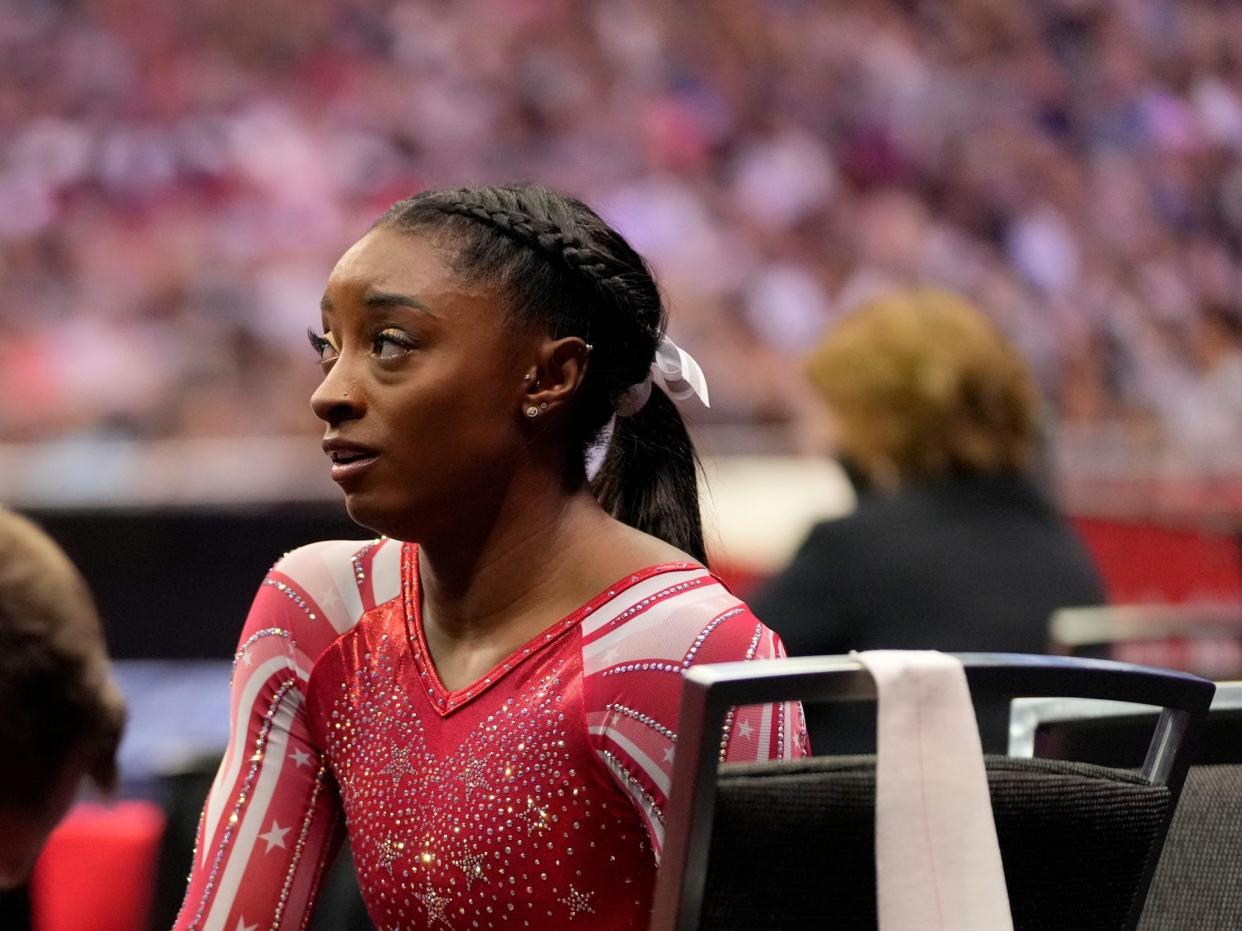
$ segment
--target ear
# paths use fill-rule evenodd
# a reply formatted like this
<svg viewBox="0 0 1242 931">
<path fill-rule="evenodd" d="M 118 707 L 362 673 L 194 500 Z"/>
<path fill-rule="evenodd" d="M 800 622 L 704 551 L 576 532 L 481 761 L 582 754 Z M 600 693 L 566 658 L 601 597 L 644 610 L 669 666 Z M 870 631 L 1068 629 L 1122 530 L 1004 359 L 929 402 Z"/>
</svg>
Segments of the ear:
<svg viewBox="0 0 1242 931">
<path fill-rule="evenodd" d="M 547 414 L 568 403 L 582 384 L 588 368 L 590 351 L 588 345 L 580 337 L 566 337 L 558 340 L 546 340 L 537 349 L 535 363 L 528 369 L 524 385 L 523 402 L 524 407 L 537 409 L 540 414 Z"/>
</svg>

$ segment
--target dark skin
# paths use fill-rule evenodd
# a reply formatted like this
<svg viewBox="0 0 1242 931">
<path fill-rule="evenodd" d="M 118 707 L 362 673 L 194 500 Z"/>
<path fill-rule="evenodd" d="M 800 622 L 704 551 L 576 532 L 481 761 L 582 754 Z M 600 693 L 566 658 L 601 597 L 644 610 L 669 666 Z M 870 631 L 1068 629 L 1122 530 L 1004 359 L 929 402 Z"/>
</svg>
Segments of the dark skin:
<svg viewBox="0 0 1242 931">
<path fill-rule="evenodd" d="M 504 296 L 468 283 L 452 270 L 453 244 L 424 235 L 381 229 L 369 233 L 341 257 L 329 278 L 323 300 L 323 328 L 332 345 L 321 348 L 325 377 L 310 401 L 315 414 L 327 424 L 326 436 L 366 446 L 375 460 L 360 473 L 339 478 L 352 519 L 378 533 L 419 544 L 423 629 L 440 681 L 451 691 L 471 685 L 529 640 L 622 577 L 655 563 L 691 560 L 677 548 L 613 519 L 598 505 L 581 470 L 566 474 L 569 457 L 565 424 L 586 371 L 590 350 L 576 336 L 557 340 L 538 330 L 520 328 L 504 314 Z M 533 419 L 523 413 L 532 405 L 542 412 Z"/>
</svg>

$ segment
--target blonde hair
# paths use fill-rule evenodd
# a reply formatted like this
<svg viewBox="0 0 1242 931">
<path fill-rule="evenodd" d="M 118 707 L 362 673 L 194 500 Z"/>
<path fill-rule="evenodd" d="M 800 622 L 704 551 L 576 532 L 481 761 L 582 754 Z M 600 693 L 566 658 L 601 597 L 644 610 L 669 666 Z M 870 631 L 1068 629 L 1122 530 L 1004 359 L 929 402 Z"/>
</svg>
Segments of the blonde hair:
<svg viewBox="0 0 1242 931">
<path fill-rule="evenodd" d="M 963 299 L 946 291 L 930 288 L 912 288 L 881 295 L 842 320 L 808 358 L 808 376 L 837 422 L 839 451 L 874 484 L 891 488 L 919 480 L 958 474 L 975 474 L 1025 470 L 1033 466 L 1036 446 L 1037 395 L 1029 370 L 1015 350 L 980 312 Z"/>
</svg>

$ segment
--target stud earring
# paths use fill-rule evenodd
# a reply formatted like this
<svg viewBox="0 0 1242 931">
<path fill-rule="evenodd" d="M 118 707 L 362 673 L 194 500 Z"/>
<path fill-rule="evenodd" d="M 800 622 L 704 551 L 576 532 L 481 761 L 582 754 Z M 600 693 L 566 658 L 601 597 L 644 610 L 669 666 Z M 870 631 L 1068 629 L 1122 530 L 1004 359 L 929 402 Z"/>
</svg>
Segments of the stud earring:
<svg viewBox="0 0 1242 931">
<path fill-rule="evenodd" d="M 534 418 L 538 416 L 539 412 L 539 408 L 533 406 L 529 406 L 525 411 L 526 416 L 530 418 Z"/>
<path fill-rule="evenodd" d="M 548 402 L 541 402 L 539 406 L 540 413 L 548 409 Z"/>
</svg>

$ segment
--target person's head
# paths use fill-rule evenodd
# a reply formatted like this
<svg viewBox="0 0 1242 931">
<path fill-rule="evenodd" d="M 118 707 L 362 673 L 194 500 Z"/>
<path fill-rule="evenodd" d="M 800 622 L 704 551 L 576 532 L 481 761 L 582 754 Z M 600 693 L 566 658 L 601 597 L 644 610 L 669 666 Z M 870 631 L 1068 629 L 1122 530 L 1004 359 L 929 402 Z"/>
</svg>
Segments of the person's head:
<svg viewBox="0 0 1242 931">
<path fill-rule="evenodd" d="M 0 744 L 9 760 L 0 770 L 0 888 L 10 888 L 25 880 L 48 834 L 68 809 L 84 777 L 106 792 L 115 787 L 116 755 L 125 716 L 123 701 L 111 678 L 101 626 L 86 585 L 62 551 L 32 523 L 0 507 Z"/>
<path fill-rule="evenodd" d="M 465 508 L 491 506 L 515 474 L 534 462 L 569 491 L 586 483 L 585 453 L 613 421 L 609 444 L 592 486 L 603 506 L 617 518 L 704 559 L 696 482 L 697 461 L 678 409 L 658 385 L 638 413 L 613 419 L 625 390 L 646 379 L 667 321 L 662 297 L 644 260 L 590 208 L 571 197 L 531 185 L 432 190 L 394 204 L 336 265 L 324 292 L 323 325 L 334 346 L 311 336 L 325 361 L 326 376 L 311 400 L 316 414 L 328 424 L 328 437 L 354 446 L 337 450 L 337 458 L 362 455 L 358 464 L 333 467 L 355 521 L 401 539 L 420 539 L 460 520 Z"/>
<path fill-rule="evenodd" d="M 835 432 L 838 455 L 865 487 L 888 489 L 948 476 L 1026 471 L 1034 467 L 1037 448 L 1037 392 L 1027 367 L 1015 350 L 979 311 L 954 294 L 931 288 L 916 288 L 884 294 L 843 318 L 813 352 L 808 363 L 809 378 L 827 407 Z"/>
</svg>

